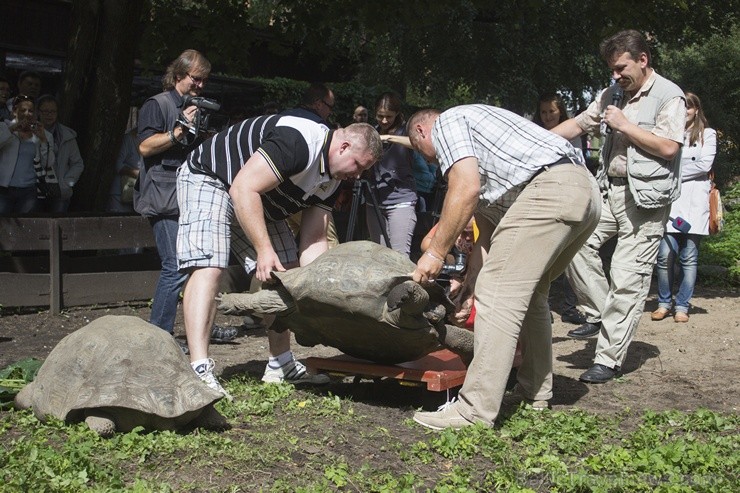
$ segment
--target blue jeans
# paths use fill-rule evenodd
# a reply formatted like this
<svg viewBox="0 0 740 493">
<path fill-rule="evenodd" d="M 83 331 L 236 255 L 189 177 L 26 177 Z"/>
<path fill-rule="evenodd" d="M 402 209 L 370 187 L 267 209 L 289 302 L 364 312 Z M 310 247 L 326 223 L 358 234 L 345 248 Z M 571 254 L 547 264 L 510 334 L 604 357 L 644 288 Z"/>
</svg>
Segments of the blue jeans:
<svg viewBox="0 0 740 493">
<path fill-rule="evenodd" d="M 180 292 L 187 278 L 187 274 L 183 274 L 178 271 L 178 265 L 176 253 L 176 245 L 178 226 L 178 218 L 174 216 L 149 217 L 154 233 L 157 249 L 161 262 L 161 270 L 153 300 L 150 318 L 150 323 L 159 327 L 173 334 Z"/>
<path fill-rule="evenodd" d="M 672 303 L 672 290 L 674 282 L 674 264 L 678 256 L 680 270 L 680 282 L 678 292 L 675 299 L 675 311 L 688 313 L 689 303 L 692 298 L 697 275 L 698 255 L 701 235 L 674 233 L 666 233 L 661 241 L 657 259 L 658 299 L 659 307 L 670 310 Z"/>
<path fill-rule="evenodd" d="M 35 186 L 22 188 L 16 187 L 0 187 L 0 215 L 7 215 L 24 214 L 37 212 L 38 208 L 37 191 Z"/>
</svg>

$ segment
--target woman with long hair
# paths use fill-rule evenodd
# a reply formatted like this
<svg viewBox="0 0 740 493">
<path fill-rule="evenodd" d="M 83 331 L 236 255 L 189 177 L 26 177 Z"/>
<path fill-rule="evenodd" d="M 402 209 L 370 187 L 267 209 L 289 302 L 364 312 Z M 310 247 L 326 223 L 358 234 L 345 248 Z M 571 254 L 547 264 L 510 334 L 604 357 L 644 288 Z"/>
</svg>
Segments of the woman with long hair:
<svg viewBox="0 0 740 493">
<path fill-rule="evenodd" d="M 371 240 L 380 244 L 384 244 L 392 249 L 409 256 L 411 252 L 413 234 L 417 219 L 415 209 L 417 197 L 412 167 L 414 151 L 402 145 L 385 141 L 382 159 L 368 171 L 368 180 L 378 203 L 378 214 L 374 211 L 372 203 L 366 204 L 368 229 Z M 396 94 L 389 91 L 380 95 L 375 104 L 376 128 L 381 135 L 406 135 L 401 98 Z M 383 235 L 384 230 L 391 244 L 385 244 Z"/>
<path fill-rule="evenodd" d="M 660 244 L 657 260 L 658 298 L 659 307 L 651 315 L 652 320 L 662 320 L 667 317 L 673 307 L 675 323 L 686 323 L 689 319 L 688 312 L 696 281 L 699 249 L 701 238 L 709 234 L 709 195 L 711 184 L 708 174 L 711 170 L 716 152 L 716 131 L 708 127 L 708 123 L 703 111 L 700 100 L 694 93 L 686 92 L 687 113 L 685 137 L 681 160 L 682 183 L 680 196 L 671 206 L 670 218 L 682 218 L 691 228 L 686 232 L 681 232 L 674 228 L 670 219 L 666 226 L 666 232 Z M 674 303 L 673 289 L 674 279 L 674 264 L 678 258 L 680 280 Z"/>
</svg>

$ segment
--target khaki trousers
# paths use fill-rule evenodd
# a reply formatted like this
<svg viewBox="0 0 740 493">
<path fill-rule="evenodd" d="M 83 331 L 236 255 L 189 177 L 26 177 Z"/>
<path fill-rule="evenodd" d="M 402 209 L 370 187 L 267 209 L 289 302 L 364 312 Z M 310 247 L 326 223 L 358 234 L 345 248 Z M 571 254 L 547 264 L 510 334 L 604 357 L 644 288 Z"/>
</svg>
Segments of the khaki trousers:
<svg viewBox="0 0 740 493">
<path fill-rule="evenodd" d="M 490 250 L 478 276 L 475 288 L 476 317 L 474 343 L 474 357 L 468 369 L 456 408 L 464 418 L 474 422 L 481 421 L 491 425 L 498 414 L 513 361 L 517 342 L 521 335 L 523 361 L 518 372 L 518 381 L 525 397 L 535 400 L 546 400 L 552 398 L 552 333 L 548 297 L 550 283 L 561 274 L 596 226 L 600 212 L 600 202 L 597 184 L 585 167 L 568 164 L 561 164 L 541 172 L 524 189 L 493 231 Z"/>
<path fill-rule="evenodd" d="M 602 207 L 601 218 L 596 229 L 566 271 L 573 288 L 590 322 L 603 324 L 597 343 L 594 362 L 613 368 L 622 365 L 642 314 L 650 286 L 651 276 L 670 210 L 669 206 L 653 209 L 638 208 L 627 186 L 611 184 Z M 611 284 L 607 281 L 598 252 L 602 245 L 617 234 L 617 241 L 610 268 Z"/>
</svg>

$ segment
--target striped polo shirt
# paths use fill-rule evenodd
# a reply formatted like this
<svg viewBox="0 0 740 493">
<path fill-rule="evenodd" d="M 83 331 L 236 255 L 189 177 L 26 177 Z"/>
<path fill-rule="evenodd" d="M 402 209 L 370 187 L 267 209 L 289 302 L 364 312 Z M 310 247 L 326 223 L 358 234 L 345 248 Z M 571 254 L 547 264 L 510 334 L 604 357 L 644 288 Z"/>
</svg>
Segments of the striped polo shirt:
<svg viewBox="0 0 740 493">
<path fill-rule="evenodd" d="M 525 186 L 541 168 L 566 158 L 577 164 L 585 166 L 583 158 L 567 140 L 512 112 L 500 108 L 479 104 L 454 107 L 442 113 L 436 121 L 432 130 L 432 141 L 443 175 L 459 160 L 474 156 L 478 161 L 481 187 L 477 212 L 482 213 L 496 225 Z"/>
<path fill-rule="evenodd" d="M 261 196 L 266 218 L 271 221 L 282 220 L 297 212 L 312 206 L 317 206 L 331 211 L 341 180 L 333 179 L 328 169 L 328 152 L 333 132 L 324 126 L 303 118 L 290 116 L 268 115 L 245 120 L 222 131 L 207 140 L 189 155 L 187 162 L 192 171 L 216 177 L 229 187 L 244 164 L 256 151 L 264 157 L 280 182 L 278 186 Z"/>
</svg>

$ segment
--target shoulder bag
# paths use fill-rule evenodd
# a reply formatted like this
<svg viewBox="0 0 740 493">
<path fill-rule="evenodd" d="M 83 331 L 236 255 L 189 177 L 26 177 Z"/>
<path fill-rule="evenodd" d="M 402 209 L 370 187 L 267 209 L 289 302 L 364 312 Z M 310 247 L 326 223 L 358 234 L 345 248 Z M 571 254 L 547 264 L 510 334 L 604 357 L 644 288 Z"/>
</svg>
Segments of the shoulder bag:
<svg viewBox="0 0 740 493">
<path fill-rule="evenodd" d="M 709 234 L 714 235 L 720 233 L 724 227 L 723 207 L 720 192 L 716 186 L 714 180 L 714 171 L 709 171 L 709 177 L 711 184 L 711 188 L 709 194 Z"/>
</svg>

